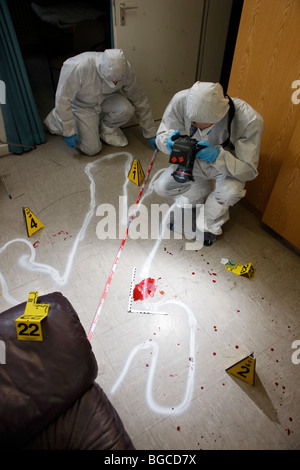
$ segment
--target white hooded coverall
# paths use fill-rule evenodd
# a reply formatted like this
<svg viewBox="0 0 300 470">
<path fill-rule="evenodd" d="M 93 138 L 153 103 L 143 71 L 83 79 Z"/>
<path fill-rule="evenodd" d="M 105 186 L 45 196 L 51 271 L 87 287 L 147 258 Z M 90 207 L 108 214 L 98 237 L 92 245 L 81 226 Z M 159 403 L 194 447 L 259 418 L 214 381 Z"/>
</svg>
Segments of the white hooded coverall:
<svg viewBox="0 0 300 470">
<path fill-rule="evenodd" d="M 45 124 L 51 133 L 68 137 L 78 134 L 80 141 L 79 149 L 87 155 L 94 155 L 100 151 L 102 147 L 99 134 L 106 135 L 128 122 L 135 112 L 145 138 L 150 138 L 156 135 L 156 128 L 148 99 L 131 66 L 125 58 L 122 49 L 108 49 L 103 52 L 85 52 L 66 60 L 61 70 L 55 98 L 55 107 L 48 115 L 45 120 Z M 116 86 L 112 82 L 117 82 Z"/>
<path fill-rule="evenodd" d="M 196 82 L 191 88 L 176 93 L 166 108 L 156 136 L 156 144 L 159 150 L 169 155 L 167 141 L 170 135 L 177 130 L 183 135 L 190 135 L 191 122 L 214 124 L 202 131 L 198 128 L 196 132 L 192 137 L 198 141 L 205 140 L 219 149 L 218 158 L 213 162 L 202 161 L 196 157 L 193 170 L 194 181 L 179 183 L 175 181 L 172 174 L 178 165 L 170 165 L 153 185 L 157 194 L 165 198 L 175 196 L 177 204 L 184 207 L 184 204 L 204 204 L 204 222 L 202 217 L 197 219 L 197 226 L 200 231 L 212 233 L 219 236 L 222 232 L 222 225 L 229 219 L 229 208 L 241 199 L 246 193 L 245 186 L 246 182 L 254 179 L 258 174 L 257 169 L 263 125 L 263 119 L 252 107 L 245 102 L 237 98 L 232 99 L 235 108 L 235 112 L 231 125 L 230 141 L 234 148 L 221 146 L 228 137 L 229 100 L 224 95 L 220 84 L 204 82 Z"/>
</svg>

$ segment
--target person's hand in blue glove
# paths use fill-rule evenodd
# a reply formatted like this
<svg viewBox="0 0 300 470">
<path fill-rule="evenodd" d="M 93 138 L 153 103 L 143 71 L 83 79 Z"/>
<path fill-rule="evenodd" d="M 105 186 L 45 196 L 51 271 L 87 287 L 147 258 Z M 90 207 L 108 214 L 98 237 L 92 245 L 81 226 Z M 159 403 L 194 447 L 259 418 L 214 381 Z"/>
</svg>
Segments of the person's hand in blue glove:
<svg viewBox="0 0 300 470">
<path fill-rule="evenodd" d="M 148 140 L 153 150 L 156 150 L 157 148 L 156 143 L 156 139 L 155 137 L 151 137 L 149 138 L 148 139 Z"/>
<path fill-rule="evenodd" d="M 204 147 L 205 147 L 197 152 L 196 155 L 197 158 L 208 162 L 215 162 L 219 154 L 219 150 L 217 147 L 213 146 L 207 141 L 200 141 L 196 143 Z"/>
<path fill-rule="evenodd" d="M 174 140 L 171 138 L 174 136 L 178 136 L 180 135 L 180 131 L 177 130 L 173 132 L 169 137 L 167 141 L 167 147 L 171 155 L 172 152 L 172 149 L 174 144 Z"/>
<path fill-rule="evenodd" d="M 65 140 L 68 146 L 73 148 L 77 148 L 77 147 L 80 143 L 79 135 L 75 134 L 69 137 L 65 137 Z"/>
</svg>

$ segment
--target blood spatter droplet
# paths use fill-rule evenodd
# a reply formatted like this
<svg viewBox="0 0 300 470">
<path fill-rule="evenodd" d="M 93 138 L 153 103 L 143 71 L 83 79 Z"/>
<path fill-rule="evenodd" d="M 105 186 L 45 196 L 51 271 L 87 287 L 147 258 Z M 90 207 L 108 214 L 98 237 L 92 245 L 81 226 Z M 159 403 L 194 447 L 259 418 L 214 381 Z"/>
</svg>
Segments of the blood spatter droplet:
<svg viewBox="0 0 300 470">
<path fill-rule="evenodd" d="M 149 278 L 143 280 L 138 284 L 135 287 L 133 293 L 133 299 L 134 301 L 146 299 L 148 296 L 153 297 L 156 290 L 155 281 L 155 280 L 149 277 Z"/>
</svg>

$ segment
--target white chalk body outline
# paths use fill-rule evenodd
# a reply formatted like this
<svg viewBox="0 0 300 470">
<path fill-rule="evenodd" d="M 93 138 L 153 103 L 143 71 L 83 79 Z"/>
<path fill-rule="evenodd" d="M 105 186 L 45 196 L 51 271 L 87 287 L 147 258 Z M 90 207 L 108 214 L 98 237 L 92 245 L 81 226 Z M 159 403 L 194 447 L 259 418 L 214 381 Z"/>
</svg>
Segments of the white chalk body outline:
<svg viewBox="0 0 300 470">
<path fill-rule="evenodd" d="M 183 413 L 187 408 L 192 398 L 194 381 L 195 367 L 195 331 L 197 323 L 192 310 L 179 300 L 167 300 L 159 303 L 159 307 L 173 304 L 178 305 L 184 309 L 188 316 L 190 345 L 189 350 L 189 357 L 193 359 L 193 363 L 189 363 L 186 386 L 185 392 L 181 402 L 175 406 L 164 406 L 157 403 L 153 396 L 153 385 L 158 355 L 158 344 L 154 341 L 146 341 L 138 345 L 131 351 L 119 377 L 113 386 L 110 393 L 114 395 L 127 374 L 134 356 L 142 349 L 153 348 L 153 356 L 148 375 L 146 387 L 146 400 L 150 409 L 154 412 L 161 414 L 167 415 L 171 413 Z M 125 166 L 125 182 L 123 186 L 123 194 L 127 194 L 128 175 L 133 159 L 132 155 L 127 152 L 119 152 L 101 157 L 93 162 L 86 165 L 85 172 L 90 181 L 90 202 L 89 209 L 85 217 L 82 225 L 75 239 L 65 266 L 64 272 L 61 275 L 58 270 L 47 264 L 35 262 L 36 251 L 32 244 L 24 238 L 17 238 L 9 241 L 0 248 L 0 256 L 12 243 L 23 243 L 29 248 L 30 254 L 25 254 L 19 258 L 19 265 L 28 271 L 48 274 L 57 285 L 64 286 L 67 282 L 71 272 L 75 255 L 80 241 L 83 240 L 88 226 L 95 211 L 96 204 L 95 197 L 96 186 L 91 171 L 98 163 L 122 155 L 127 157 L 127 163 Z M 162 229 L 158 238 L 142 269 L 142 277 L 147 277 L 153 259 L 162 240 L 162 235 L 166 225 L 166 222 L 173 207 L 172 205 L 161 223 Z M 2 288 L 3 299 L 14 306 L 20 303 L 11 296 L 5 278 L 0 270 L 0 281 Z M 154 176 L 140 202 L 152 193 L 153 189 L 153 184 L 157 176 L 165 169 L 161 169 Z M 151 305 L 152 308 L 156 309 L 158 304 Z"/>
</svg>

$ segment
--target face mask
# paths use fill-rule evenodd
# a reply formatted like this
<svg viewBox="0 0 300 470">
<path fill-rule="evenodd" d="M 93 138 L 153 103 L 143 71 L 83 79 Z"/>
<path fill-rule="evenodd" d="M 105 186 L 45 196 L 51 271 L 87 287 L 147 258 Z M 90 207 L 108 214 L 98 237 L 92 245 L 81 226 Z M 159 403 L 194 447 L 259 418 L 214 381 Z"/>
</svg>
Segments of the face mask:
<svg viewBox="0 0 300 470">
<path fill-rule="evenodd" d="M 202 130 L 202 134 L 204 135 L 208 135 L 211 131 L 214 125 L 214 124 Z"/>
</svg>

